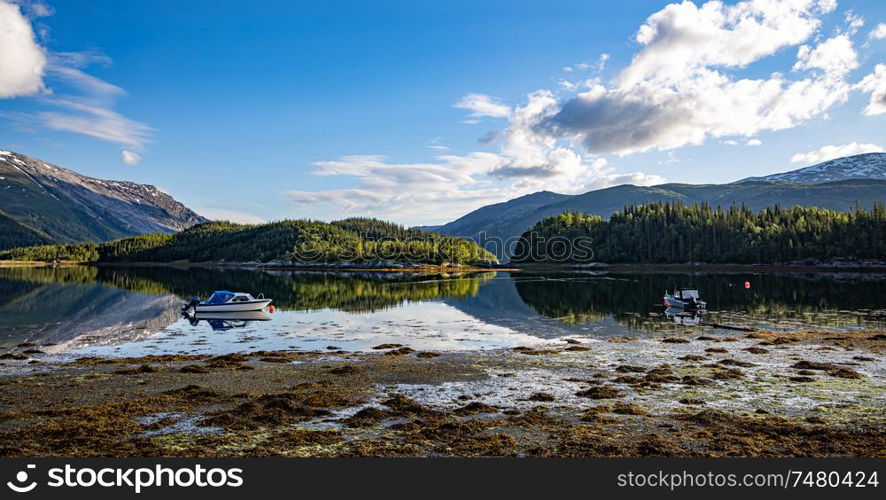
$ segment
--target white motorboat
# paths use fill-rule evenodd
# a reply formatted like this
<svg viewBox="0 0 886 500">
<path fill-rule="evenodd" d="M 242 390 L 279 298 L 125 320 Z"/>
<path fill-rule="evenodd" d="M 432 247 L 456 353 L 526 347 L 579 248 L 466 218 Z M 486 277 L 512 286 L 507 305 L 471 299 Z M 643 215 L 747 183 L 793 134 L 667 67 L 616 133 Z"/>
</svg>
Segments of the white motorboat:
<svg viewBox="0 0 886 500">
<path fill-rule="evenodd" d="M 689 310 L 704 310 L 706 307 L 706 302 L 700 299 L 697 289 L 683 288 L 681 289 L 675 289 L 673 293 L 670 293 L 666 290 L 663 298 L 665 306 Z"/>
<path fill-rule="evenodd" d="M 184 306 L 183 310 L 187 311 L 192 310 L 198 314 L 204 313 L 241 312 L 256 311 L 260 311 L 267 307 L 271 304 L 272 300 L 265 298 L 261 293 L 257 299 L 248 293 L 223 291 L 214 291 L 208 300 L 202 301 L 198 298 L 192 299 L 190 303 Z"/>
</svg>

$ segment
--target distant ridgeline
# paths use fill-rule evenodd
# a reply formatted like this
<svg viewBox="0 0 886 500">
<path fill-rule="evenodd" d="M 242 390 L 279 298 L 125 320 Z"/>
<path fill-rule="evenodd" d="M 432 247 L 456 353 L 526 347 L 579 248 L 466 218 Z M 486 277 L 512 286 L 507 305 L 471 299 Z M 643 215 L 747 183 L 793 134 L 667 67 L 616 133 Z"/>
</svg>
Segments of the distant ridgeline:
<svg viewBox="0 0 886 500">
<path fill-rule="evenodd" d="M 613 213 L 607 222 L 599 216 L 568 212 L 540 221 L 522 235 L 516 246 L 512 263 L 587 263 L 594 262 L 617 263 L 768 263 L 831 259 L 850 260 L 886 260 L 886 211 L 882 202 L 876 202 L 870 212 L 860 207 L 849 213 L 798 206 L 786 209 L 775 206 L 756 212 L 745 207 L 733 206 L 727 209 L 713 208 L 706 204 L 655 203 L 629 206 L 622 211 Z"/>
<path fill-rule="evenodd" d="M 227 222 L 210 222 L 197 225 L 176 234 L 152 234 L 100 243 L 89 243 L 33 246 L 0 251 L 0 260 L 39 261 L 63 261 L 84 263 L 143 262 L 268 262 L 317 264 L 390 262 L 434 265 L 448 263 L 466 265 L 480 265 L 496 263 L 496 257 L 470 240 L 402 227 L 394 224 L 372 219 L 354 218 L 329 223 L 304 220 L 291 220 L 259 225 L 244 225 Z"/>
</svg>

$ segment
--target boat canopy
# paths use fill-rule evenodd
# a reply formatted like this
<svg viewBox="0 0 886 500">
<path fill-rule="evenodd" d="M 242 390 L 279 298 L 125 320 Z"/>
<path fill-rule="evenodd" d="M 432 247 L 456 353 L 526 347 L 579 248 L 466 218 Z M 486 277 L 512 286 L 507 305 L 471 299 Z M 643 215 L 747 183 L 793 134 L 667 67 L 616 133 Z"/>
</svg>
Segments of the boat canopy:
<svg viewBox="0 0 886 500">
<path fill-rule="evenodd" d="M 699 295 L 698 290 L 692 289 L 684 289 L 679 291 L 679 297 L 683 299 L 699 299 Z"/>
<path fill-rule="evenodd" d="M 232 299 L 236 295 L 232 292 L 228 291 L 215 291 L 205 303 L 206 304 L 222 304 L 227 302 Z"/>
</svg>

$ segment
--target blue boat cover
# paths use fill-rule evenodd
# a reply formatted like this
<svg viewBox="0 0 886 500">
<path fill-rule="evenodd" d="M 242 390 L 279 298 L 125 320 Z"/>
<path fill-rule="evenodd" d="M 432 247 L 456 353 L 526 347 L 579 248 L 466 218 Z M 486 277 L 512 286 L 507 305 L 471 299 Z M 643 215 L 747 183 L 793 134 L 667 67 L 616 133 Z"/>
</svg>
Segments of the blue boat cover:
<svg viewBox="0 0 886 500">
<path fill-rule="evenodd" d="M 215 291 L 208 300 L 203 303 L 208 304 L 220 304 L 225 303 L 235 296 L 234 292 L 226 291 Z"/>
</svg>

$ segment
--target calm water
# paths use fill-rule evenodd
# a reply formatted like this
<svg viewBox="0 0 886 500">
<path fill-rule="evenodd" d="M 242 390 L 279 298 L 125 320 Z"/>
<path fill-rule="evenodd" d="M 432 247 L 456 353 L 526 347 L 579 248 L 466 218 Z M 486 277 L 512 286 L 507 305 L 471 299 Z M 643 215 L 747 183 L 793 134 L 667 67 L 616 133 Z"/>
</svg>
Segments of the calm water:
<svg viewBox="0 0 886 500">
<path fill-rule="evenodd" d="M 0 345 L 8 348 L 24 342 L 54 345 L 43 350 L 61 355 L 136 355 L 170 353 L 217 353 L 281 348 L 365 350 L 382 343 L 403 343 L 417 349 L 452 350 L 483 349 L 532 344 L 567 336 L 649 335 L 656 332 L 711 328 L 711 324 L 791 330 L 818 329 L 843 330 L 886 327 L 886 276 L 857 274 L 793 275 L 778 274 L 550 273 L 484 273 L 453 276 L 380 273 L 358 274 L 195 269 L 82 267 L 0 269 Z M 187 297 L 206 297 L 215 288 L 260 293 L 275 300 L 276 312 L 245 317 L 198 320 L 182 317 L 178 309 Z M 696 286 L 708 304 L 709 313 L 700 317 L 670 315 L 660 304 L 664 289 L 686 284 Z M 744 290 L 745 281 L 751 281 L 751 290 Z"/>
</svg>

